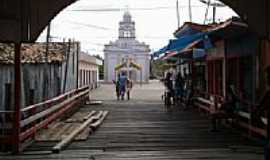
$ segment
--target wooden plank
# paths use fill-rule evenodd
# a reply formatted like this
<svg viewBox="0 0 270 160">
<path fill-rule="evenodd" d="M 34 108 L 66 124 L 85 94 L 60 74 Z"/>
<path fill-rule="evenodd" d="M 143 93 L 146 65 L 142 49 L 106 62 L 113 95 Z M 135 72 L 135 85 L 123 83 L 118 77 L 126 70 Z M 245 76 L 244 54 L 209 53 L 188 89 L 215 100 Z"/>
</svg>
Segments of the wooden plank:
<svg viewBox="0 0 270 160">
<path fill-rule="evenodd" d="M 65 93 L 57 97 L 55 97 L 51 99 L 44 102 L 43 102 L 29 106 L 22 109 L 21 108 L 21 112 L 26 112 L 38 107 L 42 106 L 47 105 L 60 100 L 67 96 L 72 94 L 76 92 L 79 92 L 88 88 L 87 86 L 84 86 L 78 89 L 75 89 Z"/>
<path fill-rule="evenodd" d="M 60 141 L 69 134 L 75 129 L 79 127 L 84 120 L 81 120 L 87 116 L 89 117 L 86 120 L 92 116 L 97 112 L 95 111 L 91 111 L 90 113 L 88 112 L 78 112 L 72 115 L 72 117 L 71 117 L 66 120 L 58 122 L 54 122 L 53 124 L 49 125 L 47 129 L 45 129 L 40 132 L 35 136 L 35 140 L 41 142 L 50 141 L 54 142 L 56 141 Z M 87 128 L 74 139 L 77 140 L 85 140 L 88 138 L 90 130 L 91 129 Z M 83 115 L 87 115 L 83 117 L 82 118 Z"/>
<path fill-rule="evenodd" d="M 72 102 L 66 106 L 62 108 L 57 112 L 52 115 L 43 121 L 37 124 L 24 132 L 21 132 L 20 137 L 20 139 L 21 141 L 28 137 L 37 132 L 37 130 L 38 130 L 44 127 L 57 118 L 68 110 L 76 104 L 76 102 L 74 101 Z"/>
<path fill-rule="evenodd" d="M 78 128 L 76 129 L 60 142 L 53 147 L 52 150 L 53 153 L 58 153 L 72 141 L 75 137 L 87 127 L 88 127 L 90 123 L 92 123 L 95 119 L 99 119 L 102 116 L 103 112 L 101 111 L 95 116 L 90 117 L 87 121 L 86 121 Z"/>
<path fill-rule="evenodd" d="M 91 124 L 90 123 L 90 128 L 94 130 L 96 130 L 103 122 L 107 116 L 109 112 L 108 111 L 104 111 L 100 119 L 95 122 Z"/>
<path fill-rule="evenodd" d="M 210 112 L 210 108 L 204 105 L 197 102 L 195 102 L 194 105 L 208 112 Z"/>
<path fill-rule="evenodd" d="M 195 98 L 199 101 L 209 105 L 213 105 L 213 103 L 209 100 L 205 99 L 201 97 L 199 97 Z"/>
<path fill-rule="evenodd" d="M 243 122 L 237 122 L 238 126 L 239 124 L 240 126 L 245 128 L 253 132 L 262 136 L 266 137 L 267 133 L 266 135 L 266 130 L 264 129 L 258 128 L 251 125 L 247 123 Z"/>
<path fill-rule="evenodd" d="M 238 111 L 237 114 L 242 117 L 248 119 L 250 119 L 251 118 L 250 113 L 245 112 L 241 111 Z M 261 117 L 262 121 L 266 126 L 267 123 L 267 119 L 263 117 Z"/>
<path fill-rule="evenodd" d="M 21 127 L 23 127 L 43 117 L 52 113 L 66 105 L 71 103 L 73 101 L 80 97 L 82 97 L 82 96 L 87 94 L 90 91 L 86 90 L 88 91 L 85 91 L 68 99 L 63 102 L 62 102 L 59 104 L 55 105 L 55 106 L 48 109 L 46 109 L 46 110 L 34 115 L 29 117 L 29 118 L 22 120 L 21 119 L 20 126 Z"/>
<path fill-rule="evenodd" d="M 84 117 L 83 118 L 84 122 L 85 121 L 95 114 L 97 112 L 95 111 L 91 111 L 89 114 Z"/>
</svg>

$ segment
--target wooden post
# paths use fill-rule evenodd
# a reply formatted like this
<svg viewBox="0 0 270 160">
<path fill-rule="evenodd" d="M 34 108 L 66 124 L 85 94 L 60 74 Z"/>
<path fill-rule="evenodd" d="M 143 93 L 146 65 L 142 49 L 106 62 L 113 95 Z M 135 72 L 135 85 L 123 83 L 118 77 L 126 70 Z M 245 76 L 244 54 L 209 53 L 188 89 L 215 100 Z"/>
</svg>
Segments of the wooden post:
<svg viewBox="0 0 270 160">
<path fill-rule="evenodd" d="M 266 144 L 269 144 L 270 138 L 270 109 L 267 109 L 267 127 L 266 125 L 267 131 Z"/>
<path fill-rule="evenodd" d="M 228 53 L 227 48 L 227 41 L 224 41 L 224 53 L 223 68 L 223 94 L 225 102 L 227 99 L 227 84 L 226 84 L 228 79 L 227 76 L 228 78 L 227 67 L 227 51 Z"/>
<path fill-rule="evenodd" d="M 79 71 L 80 73 L 79 66 L 79 61 L 80 47 L 79 42 L 77 42 L 76 45 L 77 45 L 76 50 L 77 48 L 76 53 L 76 64 L 77 76 L 77 80 L 76 78 L 77 82 L 77 89 L 80 87 L 79 82 L 79 75 L 80 77 Z"/>
<path fill-rule="evenodd" d="M 21 100 L 21 53 L 20 51 L 21 47 L 21 43 L 19 42 L 20 43 L 15 43 L 15 62 L 14 60 L 15 77 L 14 84 L 15 82 L 14 93 L 14 108 L 13 127 L 13 153 L 19 153 L 20 151 L 20 141 L 19 137 L 20 133 L 20 118 Z"/>
<path fill-rule="evenodd" d="M 63 89 L 63 93 L 67 92 L 66 91 L 66 89 L 67 83 L 66 85 L 68 76 L 69 71 L 68 73 L 69 65 L 70 58 L 71 46 L 71 41 L 69 38 L 68 45 L 68 49 L 66 53 L 66 59 L 67 57 L 66 61 L 65 70 L 64 80 Z"/>
</svg>

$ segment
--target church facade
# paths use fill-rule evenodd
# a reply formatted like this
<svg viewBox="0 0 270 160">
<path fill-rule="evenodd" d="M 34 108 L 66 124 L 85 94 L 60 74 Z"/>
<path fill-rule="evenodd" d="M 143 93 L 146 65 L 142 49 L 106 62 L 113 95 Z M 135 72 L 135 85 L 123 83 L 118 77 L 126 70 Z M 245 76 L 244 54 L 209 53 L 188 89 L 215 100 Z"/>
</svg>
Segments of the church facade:
<svg viewBox="0 0 270 160">
<path fill-rule="evenodd" d="M 144 43 L 139 42 L 136 40 L 135 27 L 135 23 L 132 19 L 131 15 L 127 10 L 124 14 L 123 19 L 119 24 L 119 36 L 117 40 L 106 45 L 104 49 L 104 82 L 111 82 L 116 79 L 118 74 L 124 73 L 131 79 L 135 82 L 141 82 L 146 83 L 149 81 L 150 63 L 150 51 L 149 46 Z"/>
</svg>

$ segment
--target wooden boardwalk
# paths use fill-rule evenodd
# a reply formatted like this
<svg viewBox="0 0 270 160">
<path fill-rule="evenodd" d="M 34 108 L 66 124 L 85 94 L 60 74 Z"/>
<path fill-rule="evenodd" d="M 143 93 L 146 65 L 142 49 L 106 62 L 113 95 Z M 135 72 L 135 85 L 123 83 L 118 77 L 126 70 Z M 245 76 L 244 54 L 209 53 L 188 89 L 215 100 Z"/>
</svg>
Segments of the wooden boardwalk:
<svg viewBox="0 0 270 160">
<path fill-rule="evenodd" d="M 101 127 L 85 141 L 74 142 L 59 154 L 51 154 L 51 148 L 56 143 L 48 142 L 39 142 L 35 143 L 30 147 L 22 155 L 16 156 L 0 156 L 1 160 L 35 160 L 39 159 L 48 160 L 64 159 L 71 160 L 171 160 L 175 159 L 182 160 L 200 160 L 204 159 L 219 160 L 263 160 L 263 156 L 262 147 L 256 145 L 232 130 L 224 128 L 218 133 L 211 133 L 209 120 L 206 116 L 199 113 L 194 109 L 184 111 L 178 108 L 174 108 L 173 111 L 166 111 L 158 98 L 148 99 L 144 99 L 143 92 L 138 90 L 136 94 L 141 95 L 130 101 L 119 101 L 113 100 L 105 96 L 100 97 L 98 92 L 95 98 L 104 99 L 103 105 L 96 106 L 86 105 L 81 108 L 78 112 L 84 112 L 94 110 L 109 110 L 110 114 Z M 161 92 L 149 86 L 149 90 L 144 92 L 151 95 L 156 98 Z"/>
</svg>

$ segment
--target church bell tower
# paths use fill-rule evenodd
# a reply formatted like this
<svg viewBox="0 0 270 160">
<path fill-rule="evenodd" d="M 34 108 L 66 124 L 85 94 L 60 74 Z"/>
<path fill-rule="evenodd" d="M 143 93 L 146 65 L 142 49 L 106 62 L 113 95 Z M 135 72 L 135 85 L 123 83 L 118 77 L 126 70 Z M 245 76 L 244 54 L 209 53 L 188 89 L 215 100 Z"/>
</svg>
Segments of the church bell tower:
<svg viewBox="0 0 270 160">
<path fill-rule="evenodd" d="M 119 39 L 134 39 L 136 38 L 135 33 L 135 23 L 136 22 L 132 21 L 132 18 L 130 13 L 127 9 L 124 14 L 123 19 L 119 24 Z"/>
</svg>

